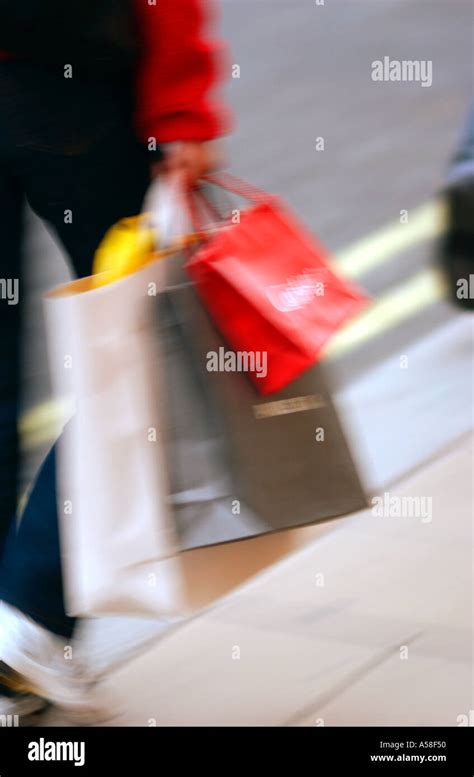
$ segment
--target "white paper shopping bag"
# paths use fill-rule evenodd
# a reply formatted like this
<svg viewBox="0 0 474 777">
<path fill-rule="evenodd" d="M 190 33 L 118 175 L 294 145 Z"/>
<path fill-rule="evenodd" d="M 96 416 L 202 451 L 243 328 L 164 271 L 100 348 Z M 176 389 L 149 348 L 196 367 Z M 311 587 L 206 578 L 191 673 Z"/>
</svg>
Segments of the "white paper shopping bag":
<svg viewBox="0 0 474 777">
<path fill-rule="evenodd" d="M 45 302 L 53 386 L 58 396 L 73 395 L 76 409 L 59 442 L 58 501 L 66 599 L 70 615 L 94 615 L 120 613 L 153 614 L 179 613 L 185 609 L 181 579 L 181 571 L 172 519 L 167 503 L 168 486 L 160 417 L 160 367 L 156 328 L 156 296 L 164 286 L 165 261 L 157 259 L 133 274 L 96 289 L 91 278 L 82 279 L 61 287 L 47 295 Z"/>
</svg>

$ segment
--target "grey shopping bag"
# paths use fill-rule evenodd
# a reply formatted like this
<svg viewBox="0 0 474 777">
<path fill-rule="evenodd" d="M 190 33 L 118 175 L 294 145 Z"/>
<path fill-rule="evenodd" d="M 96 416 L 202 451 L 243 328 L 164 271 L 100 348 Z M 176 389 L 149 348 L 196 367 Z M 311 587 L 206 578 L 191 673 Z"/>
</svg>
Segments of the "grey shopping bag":
<svg viewBox="0 0 474 777">
<path fill-rule="evenodd" d="M 285 389 L 269 397 L 261 398 L 243 372 L 209 371 L 212 355 L 230 351 L 209 319 L 191 283 L 178 283 L 160 297 L 160 347 L 164 366 L 163 396 L 167 407 L 166 444 L 172 507 L 181 550 L 217 544 L 314 523 L 365 508 L 367 501 L 320 367 L 314 367 Z"/>
</svg>

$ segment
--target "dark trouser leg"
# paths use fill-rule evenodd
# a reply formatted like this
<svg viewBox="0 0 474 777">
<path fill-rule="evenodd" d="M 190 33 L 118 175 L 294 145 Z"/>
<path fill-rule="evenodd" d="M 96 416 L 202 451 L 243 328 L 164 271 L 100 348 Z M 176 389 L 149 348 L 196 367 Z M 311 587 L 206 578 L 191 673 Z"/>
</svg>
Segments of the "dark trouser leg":
<svg viewBox="0 0 474 777">
<path fill-rule="evenodd" d="M 53 228 L 65 248 L 76 275 L 82 277 L 90 274 L 95 251 L 106 231 L 121 218 L 138 214 L 141 210 L 143 200 L 149 181 L 149 166 L 146 150 L 137 143 L 131 128 L 121 124 L 113 129 L 86 152 L 76 155 L 66 155 L 38 151 L 32 152 L 26 164 L 23 179 L 26 196 L 33 210 Z"/>
<path fill-rule="evenodd" d="M 472 281 L 474 277 L 474 106 L 471 106 L 468 120 L 456 153 L 449 169 L 445 190 L 447 209 L 447 232 L 441 243 L 441 256 L 450 286 L 451 296 L 454 302 L 465 309 L 474 310 L 474 298 L 472 294 Z"/>
<path fill-rule="evenodd" d="M 23 177 L 26 194 L 33 209 L 54 227 L 70 256 L 77 275 L 90 274 L 94 251 L 107 229 L 120 218 L 139 213 L 149 180 L 146 153 L 140 148 L 129 130 L 120 126 L 85 153 L 75 156 L 31 152 Z M 0 575 L 0 598 L 13 605 L 50 630 L 69 638 L 76 622 L 66 615 L 64 608 L 58 534 L 54 449 L 42 468 L 32 491 L 18 533 L 10 538 Z"/>
<path fill-rule="evenodd" d="M 76 619 L 66 617 L 64 605 L 60 549 L 56 508 L 56 499 L 55 448 L 53 447 L 42 466 L 29 499 L 18 530 L 10 533 L 6 547 L 2 566 L 0 592 L 0 598 L 23 612 L 51 631 L 68 638 L 72 635 Z"/>
<path fill-rule="evenodd" d="M 18 444 L 17 421 L 19 398 L 19 370 L 21 310 L 22 305 L 21 272 L 21 224 L 22 196 L 18 186 L 0 166 L 0 281 L 1 285 L 0 302 L 0 557 L 3 553 L 3 548 L 10 526 L 14 520 L 18 496 L 18 461 L 19 457 Z M 14 291 L 16 282 L 19 296 L 16 304 L 9 304 L 15 301 L 12 293 L 10 300 L 4 296 Z"/>
</svg>

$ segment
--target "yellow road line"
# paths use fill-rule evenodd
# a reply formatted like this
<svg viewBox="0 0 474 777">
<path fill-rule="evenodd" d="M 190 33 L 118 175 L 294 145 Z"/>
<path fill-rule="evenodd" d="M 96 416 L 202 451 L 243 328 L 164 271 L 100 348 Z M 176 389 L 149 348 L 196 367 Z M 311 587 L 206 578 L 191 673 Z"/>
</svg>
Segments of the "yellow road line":
<svg viewBox="0 0 474 777">
<path fill-rule="evenodd" d="M 417 274 L 376 301 L 363 313 L 352 322 L 338 332 L 331 340 L 324 353 L 324 359 L 334 359 L 379 336 L 383 333 L 420 312 L 445 296 L 446 290 L 444 280 L 439 272 L 434 269 L 430 268 Z"/>
<path fill-rule="evenodd" d="M 444 232 L 446 219 L 445 206 L 442 201 L 431 201 L 408 213 L 408 223 L 402 223 L 395 221 L 383 228 L 341 250 L 336 252 L 335 267 L 345 276 L 349 278 L 358 278 L 393 257 L 423 242 L 433 239 Z"/>
<path fill-rule="evenodd" d="M 371 340 L 432 304 L 444 295 L 444 286 L 440 275 L 433 269 L 426 269 L 390 291 L 372 304 L 369 309 L 332 338 L 324 354 L 324 359 L 334 359 Z M 408 214 L 408 221 L 405 225 L 397 221 L 338 252 L 335 265 L 345 277 L 358 278 L 401 252 L 441 234 L 444 227 L 444 207 L 442 203 L 434 201 L 425 204 Z M 19 424 L 23 449 L 30 450 L 53 441 L 59 434 L 65 421 L 72 413 L 72 400 L 66 398 L 62 400 L 51 400 L 40 404 L 23 413 Z"/>
</svg>

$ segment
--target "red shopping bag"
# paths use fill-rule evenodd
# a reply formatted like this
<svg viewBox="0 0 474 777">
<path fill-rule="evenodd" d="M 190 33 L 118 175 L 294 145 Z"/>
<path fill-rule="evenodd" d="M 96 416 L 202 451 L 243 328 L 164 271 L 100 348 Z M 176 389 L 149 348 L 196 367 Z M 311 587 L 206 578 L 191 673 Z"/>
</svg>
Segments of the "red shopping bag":
<svg viewBox="0 0 474 777">
<path fill-rule="evenodd" d="M 359 289 L 336 275 L 329 265 L 327 252 L 315 239 L 280 200 L 240 181 L 231 175 L 207 176 L 208 181 L 252 201 L 253 205 L 240 214 L 239 224 L 224 222 L 223 227 L 210 235 L 185 266 L 211 318 L 233 350 L 216 355 L 214 369 L 246 371 L 260 393 L 266 395 L 277 391 L 287 385 L 317 361 L 321 349 L 338 328 L 362 309 L 370 301 Z"/>
</svg>

